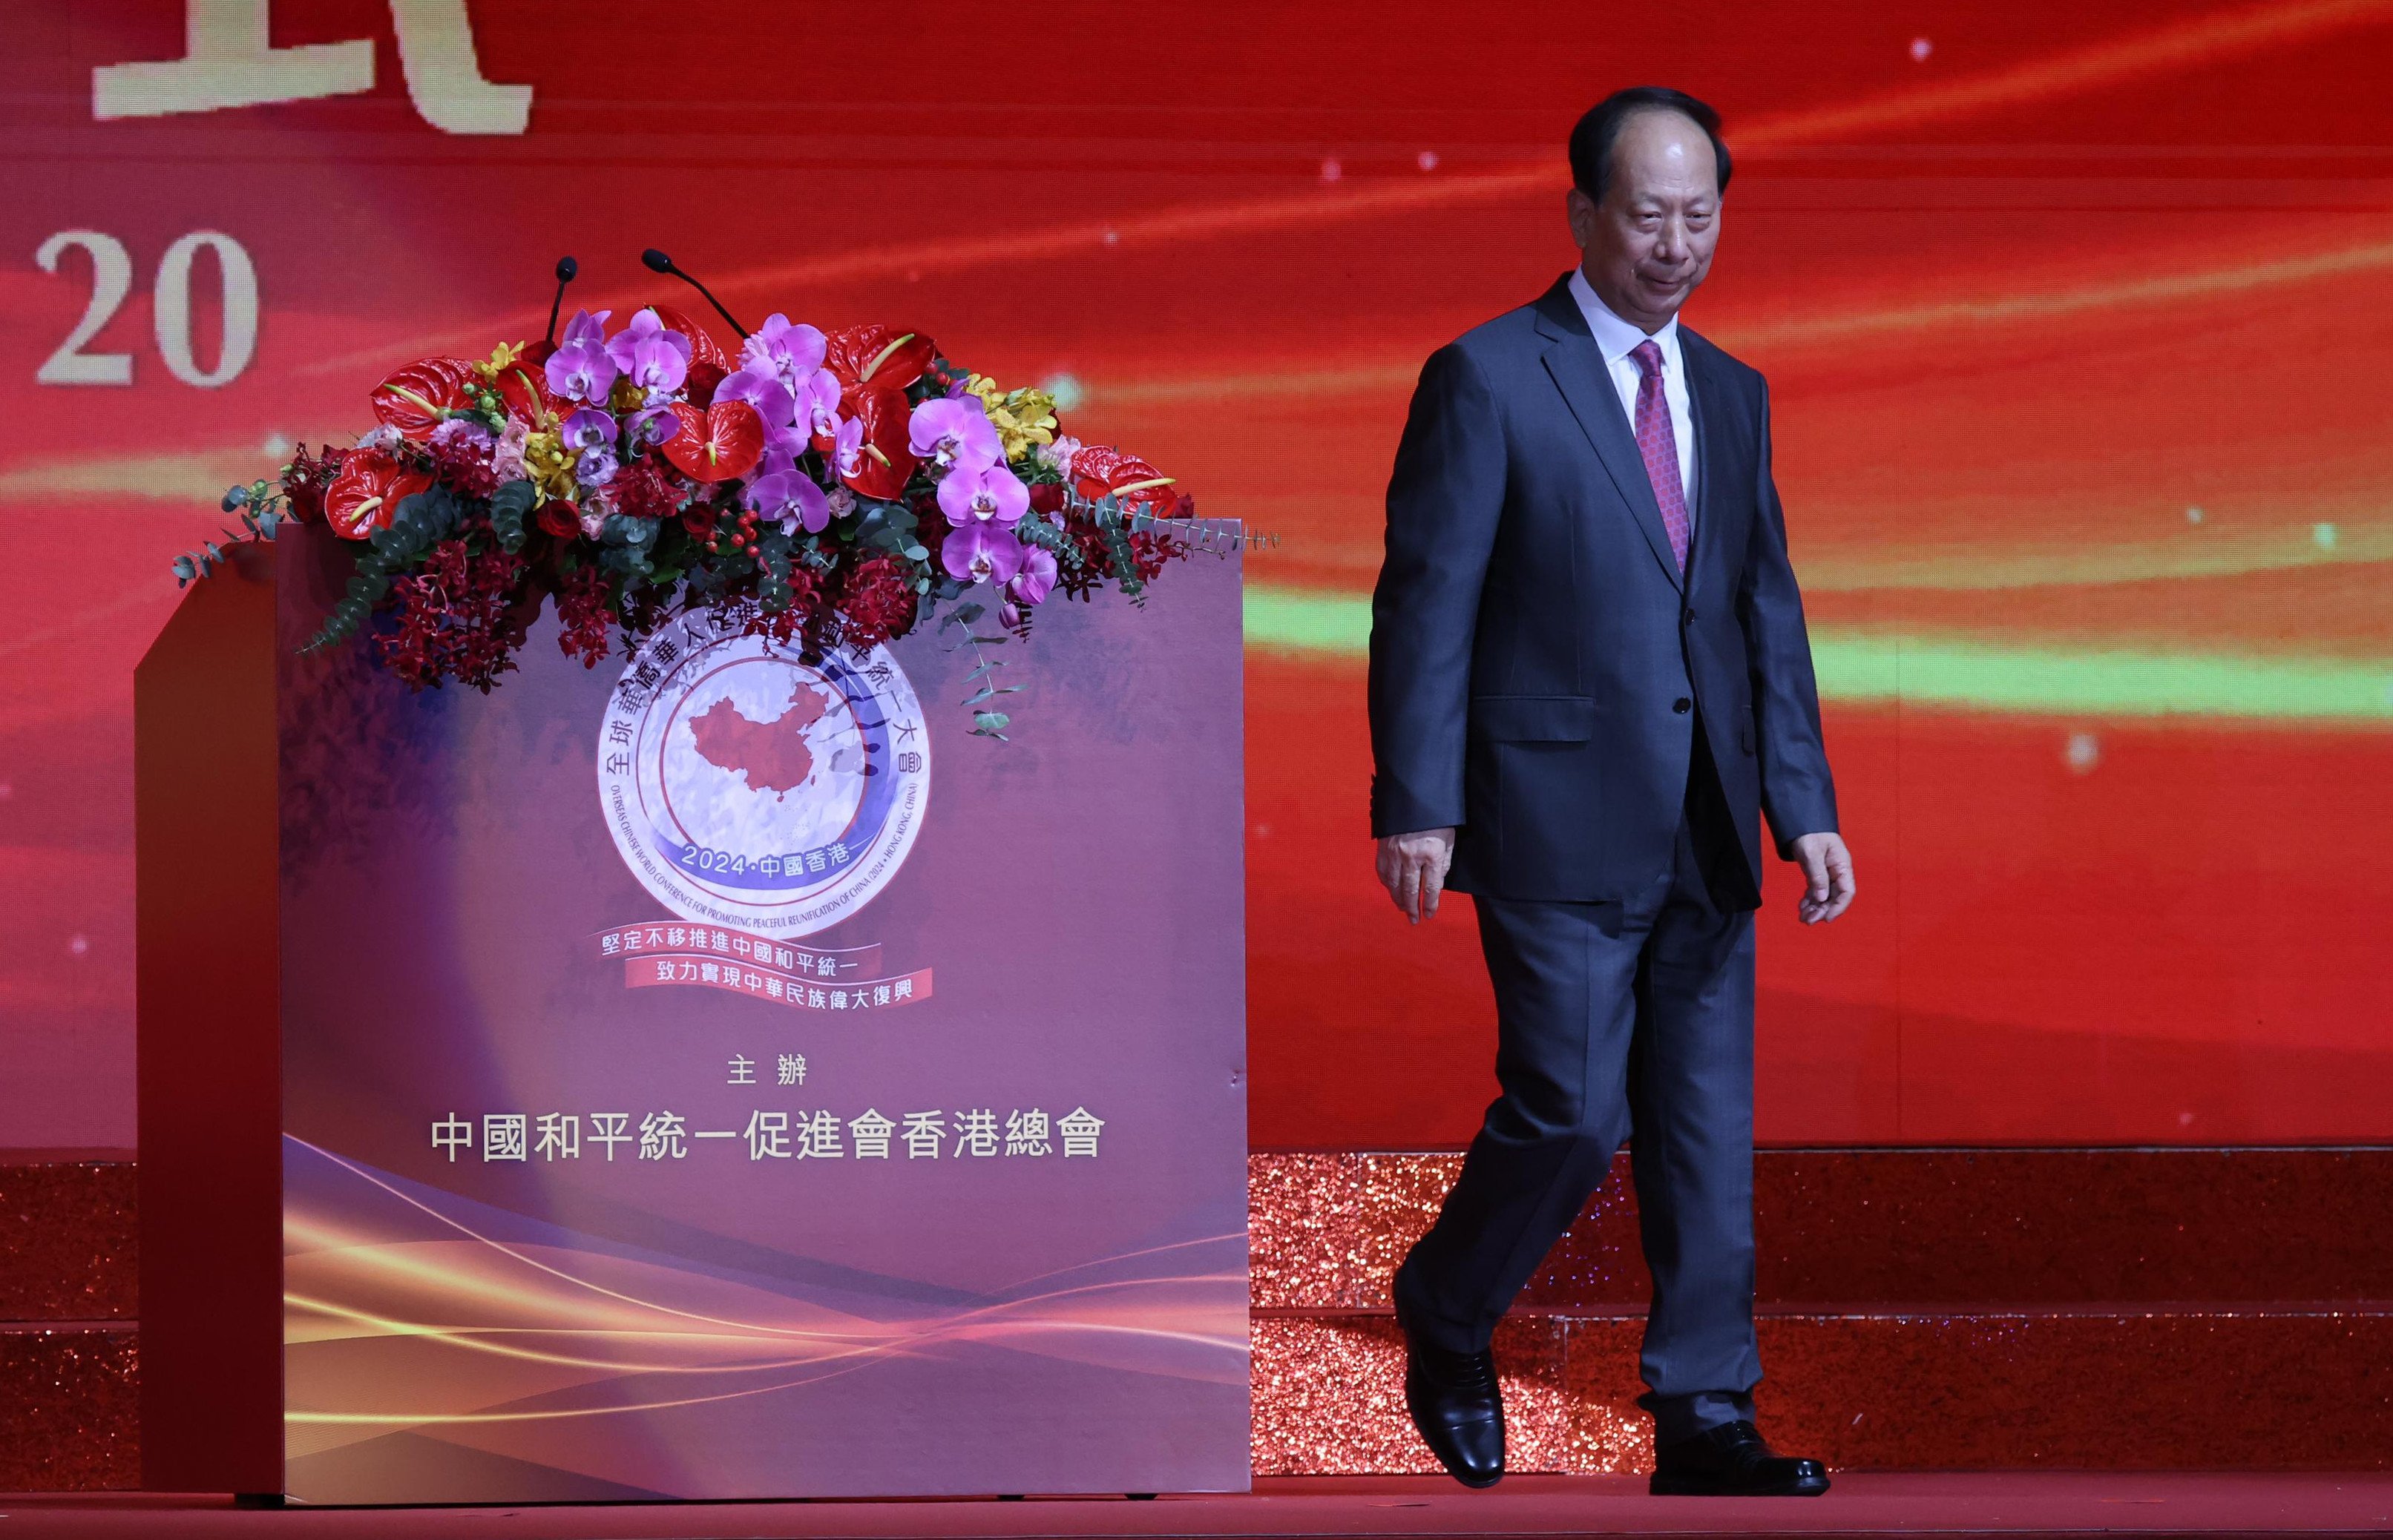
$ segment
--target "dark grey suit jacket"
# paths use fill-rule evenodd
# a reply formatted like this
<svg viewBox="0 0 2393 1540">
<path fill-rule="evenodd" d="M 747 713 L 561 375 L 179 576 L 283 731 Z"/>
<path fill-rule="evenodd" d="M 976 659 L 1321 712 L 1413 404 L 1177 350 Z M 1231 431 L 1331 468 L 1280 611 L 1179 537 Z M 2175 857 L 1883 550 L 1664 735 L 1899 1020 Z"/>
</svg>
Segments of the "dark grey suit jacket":
<svg viewBox="0 0 2393 1540">
<path fill-rule="evenodd" d="M 1782 854 L 1797 835 L 1837 829 L 1809 644 L 1772 472 L 1768 396 L 1763 376 L 1681 325 L 1699 455 L 1693 551 L 1682 581 L 1621 400 L 1564 277 L 1538 300 L 1479 327 L 1431 356 L 1414 397 L 1389 489 L 1385 558 L 1374 597 L 1367 693 L 1375 764 L 1370 814 L 1375 836 L 1458 827 L 1451 887 L 1509 899 L 1625 900 L 1667 874 L 1686 798 L 1694 730 L 1700 722 L 1759 894 L 1762 861 L 1757 813 L 1765 811 Z"/>
</svg>

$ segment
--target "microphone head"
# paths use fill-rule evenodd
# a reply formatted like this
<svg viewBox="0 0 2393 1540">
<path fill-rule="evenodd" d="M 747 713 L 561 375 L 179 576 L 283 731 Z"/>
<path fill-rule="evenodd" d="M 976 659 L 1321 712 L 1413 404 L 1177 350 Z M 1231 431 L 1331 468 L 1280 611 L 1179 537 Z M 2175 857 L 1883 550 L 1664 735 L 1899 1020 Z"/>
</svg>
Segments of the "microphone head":
<svg viewBox="0 0 2393 1540">
<path fill-rule="evenodd" d="M 555 276 L 560 284 L 570 282 L 578 274 L 578 265 L 572 256 L 567 255 L 559 259 L 556 266 Z"/>
<path fill-rule="evenodd" d="M 674 271 L 674 265 L 667 254 L 655 248 L 648 248 L 642 253 L 643 264 L 653 271 L 662 274 L 669 274 Z"/>
</svg>

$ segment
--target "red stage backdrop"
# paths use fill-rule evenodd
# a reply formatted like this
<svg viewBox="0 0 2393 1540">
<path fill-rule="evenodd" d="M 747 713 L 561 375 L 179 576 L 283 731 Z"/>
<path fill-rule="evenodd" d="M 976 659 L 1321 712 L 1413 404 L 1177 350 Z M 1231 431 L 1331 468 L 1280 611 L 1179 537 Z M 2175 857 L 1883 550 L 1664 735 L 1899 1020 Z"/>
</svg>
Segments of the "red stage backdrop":
<svg viewBox="0 0 2393 1540">
<path fill-rule="evenodd" d="M 368 384 L 422 352 L 541 332 L 549 264 L 576 254 L 592 307 L 666 297 L 635 257 L 660 244 L 741 312 L 919 325 L 1007 382 L 1057 388 L 1085 437 L 1135 442 L 1222 514 L 1282 537 L 1248 565 L 1249 954 L 1256 1142 L 1418 1146 L 1463 1139 L 1491 1087 L 1486 1003 L 1465 906 L 1416 933 L 1398 922 L 1367 875 L 1360 669 L 1385 466 L 1419 360 L 1458 330 L 1532 296 L 1567 264 L 1560 144 L 1577 111 L 1613 86 L 1657 79 L 1717 101 L 1740 157 L 1720 262 L 1688 320 L 1772 377 L 1780 461 L 1863 897 L 1831 932 L 1798 935 L 1782 880 L 1764 921 L 1759 1131 L 1772 1142 L 2297 1141 L 2393 1135 L 2392 987 L 2378 958 L 2393 890 L 2393 624 L 2387 365 L 2393 361 L 2393 5 L 2373 1 L 1693 7 L 1434 7 L 499 6 L 487 0 L 46 0 L 7 8 L 0 298 L 0 1143 L 123 1146 L 131 1130 L 130 670 L 175 598 L 167 561 L 214 529 L 220 488 L 269 472 L 292 444 L 355 434 Z"/>
</svg>

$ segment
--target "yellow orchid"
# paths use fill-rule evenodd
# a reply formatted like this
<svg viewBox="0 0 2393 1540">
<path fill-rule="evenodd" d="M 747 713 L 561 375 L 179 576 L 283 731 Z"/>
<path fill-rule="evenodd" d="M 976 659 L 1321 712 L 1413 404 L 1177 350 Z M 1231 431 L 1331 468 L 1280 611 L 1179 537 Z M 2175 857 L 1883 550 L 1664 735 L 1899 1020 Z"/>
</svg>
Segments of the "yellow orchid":
<svg viewBox="0 0 2393 1540">
<path fill-rule="evenodd" d="M 627 413 L 638 411 L 647 403 L 647 392 L 625 375 L 618 377 L 611 390 L 608 404 L 618 413 Z"/>
<path fill-rule="evenodd" d="M 473 365 L 476 373 L 485 382 L 494 385 L 502 372 L 519 359 L 527 350 L 528 345 L 520 343 L 510 344 L 501 343 L 494 348 L 489 359 Z"/>
<path fill-rule="evenodd" d="M 575 457 L 567 450 L 558 433 L 553 430 L 532 433 L 527 437 L 524 447 L 524 463 L 527 475 L 542 493 L 550 498 L 571 499 L 576 488 Z"/>
<path fill-rule="evenodd" d="M 1002 391 L 991 378 L 974 373 L 968 380 L 968 389 L 981 400 L 990 423 L 998 431 L 1005 457 L 1010 463 L 1024 458 L 1033 446 L 1052 443 L 1058 422 L 1053 413 L 1054 398 L 1046 392 L 1029 388 Z"/>
</svg>

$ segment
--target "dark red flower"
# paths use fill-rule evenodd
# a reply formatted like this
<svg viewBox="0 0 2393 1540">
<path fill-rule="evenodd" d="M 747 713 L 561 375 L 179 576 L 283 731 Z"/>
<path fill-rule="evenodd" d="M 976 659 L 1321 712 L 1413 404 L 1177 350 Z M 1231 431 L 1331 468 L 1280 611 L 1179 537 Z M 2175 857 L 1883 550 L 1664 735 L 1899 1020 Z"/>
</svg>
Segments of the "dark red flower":
<svg viewBox="0 0 2393 1540">
<path fill-rule="evenodd" d="M 1181 542 L 1151 530 L 1133 532 L 1130 537 L 1133 566 L 1142 581 L 1152 581 L 1158 576 L 1167 562 L 1184 554 L 1184 548 Z"/>
<path fill-rule="evenodd" d="M 688 366 L 686 382 L 687 398 L 692 402 L 708 403 L 713 401 L 716 391 L 728 372 L 719 365 L 700 361 L 694 361 Z"/>
<path fill-rule="evenodd" d="M 1043 515 L 1057 513 L 1066 505 L 1066 490 L 1060 483 L 1032 483 L 1028 489 L 1030 505 L 1033 510 Z"/>
<path fill-rule="evenodd" d="M 566 576 L 556 594 L 556 609 L 560 624 L 558 640 L 561 651 L 569 657 L 580 657 L 587 668 L 593 668 L 608 654 L 608 634 L 613 619 L 612 593 L 606 574 L 595 566 L 583 565 Z"/>
<path fill-rule="evenodd" d="M 392 581 L 389 600 L 398 616 L 394 630 L 374 639 L 384 662 L 413 688 L 433 687 L 448 677 L 487 693 L 502 673 L 515 669 L 513 654 L 524 639 L 523 615 L 517 607 L 517 590 L 528 569 L 521 556 L 497 549 L 478 550 L 462 536 L 436 544 L 415 570 Z"/>
<path fill-rule="evenodd" d="M 326 490 L 339 474 L 348 451 L 325 445 L 311 458 L 303 446 L 295 450 L 291 464 L 284 469 L 282 486 L 291 518 L 302 523 L 315 522 L 322 517 Z"/>
<path fill-rule="evenodd" d="M 618 511 L 629 517 L 659 519 L 671 516 L 680 505 L 681 494 L 670 479 L 651 462 L 642 458 L 621 468 L 608 489 Z"/>
<path fill-rule="evenodd" d="M 569 500 L 553 499 L 541 505 L 536 516 L 539 528 L 546 533 L 559 540 L 573 540 L 581 535 L 580 512 L 577 504 Z"/>
<path fill-rule="evenodd" d="M 467 497 L 487 498 L 497 490 L 498 479 L 492 465 L 493 438 L 473 423 L 461 423 L 445 433 L 436 431 L 427 447 L 438 478 Z"/>
<path fill-rule="evenodd" d="M 714 505 L 707 503 L 692 503 L 681 512 L 681 521 L 686 531 L 694 539 L 702 542 L 712 542 L 714 537 L 719 511 Z"/>
<path fill-rule="evenodd" d="M 829 617 L 817 574 L 809 568 L 794 564 L 788 580 L 791 601 L 780 610 L 767 611 L 758 608 L 749 616 L 744 634 L 769 636 L 785 646 L 799 639 L 807 649 L 819 653 L 828 647 L 827 622 Z"/>
<path fill-rule="evenodd" d="M 889 556 L 873 556 L 857 564 L 845 576 L 839 603 L 843 640 L 851 646 L 861 651 L 905 634 L 912 627 L 917 615 L 918 596 L 907 569 Z"/>
</svg>

